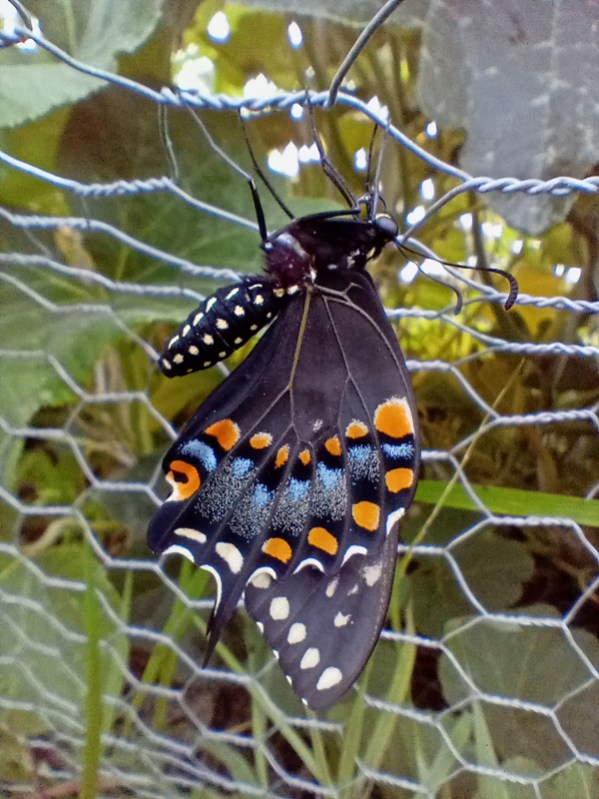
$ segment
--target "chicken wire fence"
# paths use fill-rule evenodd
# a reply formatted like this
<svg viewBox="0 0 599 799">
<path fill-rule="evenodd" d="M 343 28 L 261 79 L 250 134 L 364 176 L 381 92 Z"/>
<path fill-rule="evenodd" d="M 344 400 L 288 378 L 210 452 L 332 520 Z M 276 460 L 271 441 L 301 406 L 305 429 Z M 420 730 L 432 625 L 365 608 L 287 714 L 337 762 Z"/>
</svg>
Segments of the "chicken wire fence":
<svg viewBox="0 0 599 799">
<path fill-rule="evenodd" d="M 202 670 L 205 624 L 213 599 L 204 574 L 171 559 L 158 562 L 145 547 L 145 527 L 163 492 L 159 463 L 168 441 L 176 437 L 163 392 L 177 390 L 192 402 L 198 383 L 166 390 L 154 366 L 162 331 L 155 321 L 181 319 L 216 283 L 240 278 L 236 269 L 202 265 L 136 238 L 119 208 L 130 197 L 167 195 L 175 208 L 190 206 L 199 218 L 224 222 L 223 239 L 257 227 L 251 220 L 187 193 L 173 175 L 95 184 L 44 170 L 1 151 L 5 171 L 47 183 L 66 195 L 65 215 L 47 216 L 0 206 L 4 243 L 0 256 L 2 289 L 1 397 L 3 531 L 0 537 L 0 784 L 5 797 L 88 795 L 97 772 L 97 796 L 159 797 L 236 795 L 277 797 L 360 796 L 594 797 L 599 795 L 599 700 L 597 503 L 598 476 L 579 464 L 592 462 L 599 420 L 595 382 L 583 380 L 583 392 L 549 395 L 526 382 L 532 372 L 558 362 L 560 371 L 593 376 L 597 369 L 596 301 L 520 293 L 515 308 L 563 313 L 562 340 L 531 340 L 489 332 L 488 321 L 467 309 L 502 304 L 506 294 L 459 274 L 469 293 L 462 315 L 419 307 L 387 308 L 410 346 L 410 328 L 416 326 L 420 337 L 461 338 L 469 343 L 461 351 L 408 361 L 418 398 L 430 407 L 436 384 L 418 379 L 451 375 L 455 393 L 468 400 L 476 425 L 455 439 L 449 411 L 445 440 L 427 443 L 423 453 L 425 484 L 403 533 L 389 621 L 365 676 L 346 702 L 324 716 L 304 711 L 282 680 L 275 660 L 241 612 L 215 662 Z M 418 229 L 459 195 L 498 193 L 556 197 L 599 191 L 599 179 L 516 180 L 474 177 L 436 158 L 387 122 L 380 110 L 343 91 L 336 102 L 387 128 L 387 149 L 406 148 L 435 171 L 455 178 L 455 184 L 409 231 L 411 245 L 427 251 L 417 240 Z M 511 459 L 496 476 L 497 454 L 507 449 L 542 469 L 542 439 L 560 456 L 563 496 L 533 491 L 494 492 L 518 466 Z M 223 114 L 244 107 L 260 119 L 307 104 L 325 106 L 328 93 L 280 93 L 257 101 L 186 93 L 185 104 Z M 145 264 L 167 264 L 171 280 L 136 280 L 96 271 L 83 244 L 91 238 L 99 250 L 115 241 Z M 160 107 L 181 108 L 182 93 L 155 89 L 77 63 L 39 35 L 32 40 L 67 63 Z M 509 413 L 482 392 L 478 375 L 490 357 L 508 391 L 515 380 L 537 400 Z M 483 442 L 490 476 L 483 487 L 468 479 L 468 457 Z M 536 564 L 551 561 L 557 551 L 565 580 L 552 565 L 540 586 Z M 173 236 L 197 235 L 173 228 Z"/>
</svg>

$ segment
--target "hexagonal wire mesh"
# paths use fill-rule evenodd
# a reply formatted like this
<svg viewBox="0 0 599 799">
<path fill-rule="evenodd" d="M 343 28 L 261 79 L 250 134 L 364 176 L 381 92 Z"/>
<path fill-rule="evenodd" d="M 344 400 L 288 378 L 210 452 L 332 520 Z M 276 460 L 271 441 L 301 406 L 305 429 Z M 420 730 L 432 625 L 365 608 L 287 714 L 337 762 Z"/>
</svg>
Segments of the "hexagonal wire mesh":
<svg viewBox="0 0 599 799">
<path fill-rule="evenodd" d="M 444 418 L 447 438 L 423 453 L 426 476 L 443 478 L 441 490 L 431 478 L 400 546 L 399 574 L 387 628 L 360 690 L 326 717 L 303 711 L 280 678 L 276 662 L 241 616 L 212 666 L 200 669 L 207 611 L 211 606 L 203 575 L 186 564 L 158 562 L 144 549 L 143 529 L 162 492 L 158 452 L 176 432 L 161 410 L 167 406 L 155 371 L 139 369 L 139 359 L 156 362 L 154 318 L 165 318 L 163 305 L 173 299 L 189 308 L 201 295 L 198 280 L 237 280 L 235 271 L 197 265 L 128 234 L 126 215 L 101 222 L 89 214 L 85 201 L 118 204 L 129 195 L 167 193 L 196 212 L 255 230 L 255 224 L 190 196 L 170 177 L 91 184 L 47 172 L 0 152 L 5 167 L 57 187 L 84 213 L 50 217 L 0 208 L 9 244 L 0 256 L 5 340 L 1 353 L 6 413 L 2 418 L 3 481 L 0 490 L 12 531 L 0 538 L 0 686 L 0 783 L 6 796 L 84 794 L 98 772 L 98 796 L 162 797 L 222 795 L 289 797 L 328 796 L 597 796 L 599 672 L 596 600 L 599 558 L 593 502 L 599 483 L 586 482 L 578 497 L 496 490 L 516 465 L 503 462 L 501 479 L 492 480 L 498 450 L 515 449 L 514 457 L 536 458 L 542 437 L 551 438 L 557 452 L 570 445 L 587 454 L 599 423 L 596 401 L 581 393 L 561 405 L 521 403 L 522 412 L 503 412 L 483 395 L 479 375 L 488 357 L 510 386 L 515 374 L 525 391 L 527 368 L 556 359 L 595 370 L 599 349 L 589 340 L 536 341 L 490 335 L 480 317 L 410 308 L 389 309 L 389 317 L 419 325 L 419 336 L 454 334 L 469 341 L 464 351 L 408 363 L 419 395 L 448 385 L 418 380 L 419 376 L 452 374 L 455 391 L 469 397 L 476 425 L 452 437 L 450 412 Z M 573 192 L 598 193 L 598 179 L 546 181 L 474 178 L 435 158 L 390 125 L 387 146 L 408 148 L 431 167 L 456 177 L 459 185 L 428 208 L 423 223 L 461 193 L 498 191 L 559 196 Z M 171 281 L 138 281 L 118 272 L 101 274 L 86 259 L 84 239 L 115 241 L 141 256 L 172 267 Z M 281 93 L 258 102 L 221 97 L 186 98 L 194 106 L 223 112 L 243 107 L 265 116 L 305 102 L 303 94 Z M 521 294 L 516 307 L 559 310 L 572 324 L 599 311 L 597 302 Z M 180 95 L 149 88 L 97 70 L 87 71 L 161 105 L 181 106 Z M 471 451 L 482 440 L 489 441 L 487 486 L 473 485 L 466 466 Z M 380 113 L 343 91 L 337 100 L 384 126 Z M 505 300 L 495 289 L 465 281 L 489 303 Z M 36 42 L 76 69 L 81 66 L 38 36 Z M 553 563 L 539 576 L 538 562 L 550 563 L 557 550 L 567 581 Z M 132 446 L 132 431 L 153 431 L 147 441 Z M 309 95 L 314 106 L 325 104 L 327 93 Z M 190 384 L 179 406 L 192 399 L 196 384 Z M 47 491 L 28 495 L 27 486 L 42 484 Z M 98 362 L 92 382 L 87 379 L 90 359 Z"/>
</svg>

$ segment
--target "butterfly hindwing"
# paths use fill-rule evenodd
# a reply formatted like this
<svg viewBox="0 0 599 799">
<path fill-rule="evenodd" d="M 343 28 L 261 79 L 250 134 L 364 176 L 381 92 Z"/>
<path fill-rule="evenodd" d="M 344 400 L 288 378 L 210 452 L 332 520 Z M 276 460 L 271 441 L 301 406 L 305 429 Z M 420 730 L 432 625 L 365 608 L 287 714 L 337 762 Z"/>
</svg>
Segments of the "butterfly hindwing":
<svg viewBox="0 0 599 799">
<path fill-rule="evenodd" d="M 182 553 L 216 576 L 217 596 L 211 627 L 211 650 L 245 589 L 248 610 L 263 626 L 266 639 L 279 653 L 282 666 L 297 693 L 315 708 L 328 705 L 350 686 L 368 658 L 385 618 L 394 566 L 398 520 L 409 503 L 416 485 L 417 451 L 414 407 L 403 358 L 369 276 L 364 272 L 325 272 L 305 292 L 290 299 L 254 350 L 200 408 L 165 458 L 164 469 L 174 491 L 151 522 L 149 540 L 153 550 Z M 301 629 L 293 624 L 306 626 L 305 637 L 299 640 Z M 338 589 L 327 596 L 336 578 Z"/>
<path fill-rule="evenodd" d="M 333 577 L 327 577 L 314 568 L 305 568 L 281 581 L 265 579 L 266 575 L 259 575 L 245 590 L 245 604 L 249 613 L 258 624 L 268 644 L 272 649 L 295 692 L 313 709 L 327 708 L 347 691 L 359 675 L 377 641 L 386 616 L 395 567 L 397 534 L 386 537 L 382 550 L 372 555 L 351 557 Z"/>
</svg>

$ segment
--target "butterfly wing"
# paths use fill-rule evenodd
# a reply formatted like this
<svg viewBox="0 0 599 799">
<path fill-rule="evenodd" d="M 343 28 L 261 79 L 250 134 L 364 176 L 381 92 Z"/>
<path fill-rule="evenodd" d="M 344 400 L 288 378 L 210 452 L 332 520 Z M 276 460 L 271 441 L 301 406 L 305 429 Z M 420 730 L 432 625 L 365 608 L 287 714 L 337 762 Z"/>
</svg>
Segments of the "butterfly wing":
<svg viewBox="0 0 599 799">
<path fill-rule="evenodd" d="M 148 535 L 151 547 L 159 552 L 179 552 L 213 573 L 217 582 L 217 596 L 211 626 L 210 652 L 245 589 L 248 611 L 263 627 L 266 640 L 279 652 L 282 666 L 297 693 L 315 708 L 329 705 L 350 686 L 369 656 L 385 618 L 395 562 L 397 522 L 411 500 L 415 488 L 417 465 L 416 415 L 404 361 L 368 273 L 343 271 L 320 274 L 317 283 L 290 301 L 244 363 L 203 404 L 165 458 L 164 469 L 174 491 L 155 516 Z"/>
</svg>

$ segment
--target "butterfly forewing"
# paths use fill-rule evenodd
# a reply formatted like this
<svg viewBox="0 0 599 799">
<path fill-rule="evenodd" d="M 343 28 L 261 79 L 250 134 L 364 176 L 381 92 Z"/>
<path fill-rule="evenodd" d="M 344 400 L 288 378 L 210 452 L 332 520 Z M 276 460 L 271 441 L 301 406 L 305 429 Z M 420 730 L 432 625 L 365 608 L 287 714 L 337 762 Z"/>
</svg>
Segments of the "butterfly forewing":
<svg viewBox="0 0 599 799">
<path fill-rule="evenodd" d="M 267 641 L 279 652 L 281 664 L 297 693 L 314 708 L 329 705 L 351 685 L 365 664 L 384 621 L 395 562 L 397 521 L 410 501 L 416 484 L 417 458 L 415 412 L 403 357 L 368 274 L 344 270 L 325 272 L 302 294 L 290 301 L 247 359 L 204 403 L 165 458 L 164 470 L 175 489 L 153 520 L 148 540 L 155 551 L 179 551 L 216 575 L 217 599 L 211 625 L 211 649 L 245 589 L 248 611 L 261 624 Z"/>
</svg>

